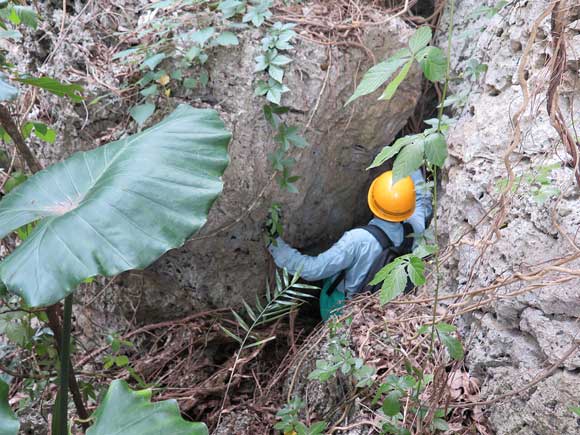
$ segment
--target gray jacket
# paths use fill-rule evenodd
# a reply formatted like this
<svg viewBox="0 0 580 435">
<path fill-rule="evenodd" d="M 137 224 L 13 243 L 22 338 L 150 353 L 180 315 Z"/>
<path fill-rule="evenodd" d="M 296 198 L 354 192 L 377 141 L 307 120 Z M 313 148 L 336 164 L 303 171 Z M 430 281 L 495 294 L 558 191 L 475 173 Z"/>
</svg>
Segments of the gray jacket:
<svg viewBox="0 0 580 435">
<path fill-rule="evenodd" d="M 304 255 L 284 242 L 281 238 L 277 238 L 277 246 L 271 245 L 269 249 L 277 266 L 288 270 L 291 275 L 301 268 L 301 277 L 310 281 L 315 281 L 335 276 L 346 269 L 345 280 L 336 288 L 348 295 L 352 295 L 361 284 L 375 259 L 382 251 L 380 244 L 368 231 L 356 228 L 344 233 L 342 237 L 328 250 L 316 256 L 310 256 Z M 431 193 L 425 186 L 425 182 L 420 170 L 416 170 L 411 176 L 416 186 L 416 206 L 414 214 L 406 221 L 411 224 L 416 235 L 422 234 L 425 230 L 425 219 L 432 213 Z M 403 224 L 385 221 L 375 217 L 370 223 L 381 228 L 391 240 L 394 246 L 401 246 L 404 236 Z"/>
</svg>

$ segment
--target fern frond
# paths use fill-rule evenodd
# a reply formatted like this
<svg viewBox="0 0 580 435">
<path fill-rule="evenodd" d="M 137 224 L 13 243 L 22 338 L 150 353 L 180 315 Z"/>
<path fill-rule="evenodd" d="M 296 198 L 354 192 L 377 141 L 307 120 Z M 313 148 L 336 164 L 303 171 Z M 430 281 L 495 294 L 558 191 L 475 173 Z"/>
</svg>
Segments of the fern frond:
<svg viewBox="0 0 580 435">
<path fill-rule="evenodd" d="M 245 332 L 245 336 L 241 338 L 225 328 L 221 327 L 227 335 L 235 339 L 241 344 L 241 349 L 244 349 L 266 343 L 274 338 L 261 339 L 253 333 L 255 328 L 272 322 L 290 314 L 293 310 L 297 308 L 308 300 L 316 297 L 299 290 L 312 289 L 318 289 L 318 287 L 311 285 L 298 283 L 300 276 L 300 269 L 291 278 L 286 268 L 281 271 L 276 269 L 275 276 L 275 285 L 274 289 L 267 281 L 265 295 L 265 305 L 256 294 L 256 303 L 254 307 L 250 306 L 244 299 L 242 302 L 246 313 L 245 316 L 250 320 L 245 320 L 242 315 L 232 310 L 233 315 L 240 328 Z M 253 340 L 252 344 L 247 344 L 249 340 Z"/>
</svg>

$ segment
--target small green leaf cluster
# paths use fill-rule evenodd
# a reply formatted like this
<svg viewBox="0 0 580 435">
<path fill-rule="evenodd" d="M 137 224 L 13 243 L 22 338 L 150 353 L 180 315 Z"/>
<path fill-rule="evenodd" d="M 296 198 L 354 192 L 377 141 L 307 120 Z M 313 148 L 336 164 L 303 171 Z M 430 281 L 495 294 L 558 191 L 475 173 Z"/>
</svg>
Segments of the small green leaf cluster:
<svg viewBox="0 0 580 435">
<path fill-rule="evenodd" d="M 485 73 L 488 69 L 488 65 L 481 63 L 476 59 L 472 58 L 468 61 L 463 73 L 463 78 L 471 78 L 475 81 L 479 80 L 480 75 Z"/>
<path fill-rule="evenodd" d="M 328 357 L 324 359 L 320 359 L 316 361 L 316 368 L 308 376 L 308 380 L 317 380 L 320 382 L 325 382 L 336 376 L 338 371 L 347 376 L 349 375 L 353 377 L 356 383 L 356 388 L 369 387 L 374 382 L 374 378 L 376 374 L 376 369 L 370 366 L 364 364 L 363 360 L 354 356 L 348 345 L 348 341 L 345 335 L 338 330 L 330 329 L 330 338 L 328 348 Z"/>
<path fill-rule="evenodd" d="M 505 0 L 499 0 L 495 5 L 491 6 L 482 6 L 474 10 L 470 15 L 470 17 L 475 18 L 479 18 L 483 16 L 487 18 L 491 18 L 500 12 L 503 8 L 509 4 L 509 2 Z"/>
<path fill-rule="evenodd" d="M 383 305 L 391 301 L 398 296 L 403 293 L 407 285 L 408 279 L 416 286 L 424 285 L 425 281 L 425 264 L 422 257 L 418 256 L 415 252 L 398 257 L 378 271 L 370 284 L 375 285 L 382 283 L 380 294 L 380 303 Z M 424 256 L 430 255 L 431 252 L 427 251 L 421 254 Z"/>
<path fill-rule="evenodd" d="M 292 147 L 303 148 L 309 144 L 299 133 L 299 128 L 288 124 L 282 120 L 281 115 L 287 113 L 289 109 L 280 105 L 282 94 L 288 92 L 289 88 L 283 83 L 284 73 L 284 67 L 293 60 L 280 52 L 292 49 L 292 41 L 296 34 L 293 29 L 295 25 L 276 22 L 268 31 L 262 42 L 263 53 L 256 58 L 256 72 L 267 74 L 267 80 L 258 80 L 255 92 L 256 96 L 265 96 L 269 103 L 265 105 L 263 110 L 265 118 L 275 132 L 274 140 L 279 144 L 275 151 L 268 156 L 274 170 L 278 173 L 277 180 L 281 188 L 296 194 L 298 190 L 295 184 L 300 177 L 292 174 L 291 169 L 296 163 L 295 159 L 288 155 Z"/>
<path fill-rule="evenodd" d="M 380 166 L 388 160 L 396 156 L 393 166 L 393 178 L 395 182 L 409 175 L 422 166 L 425 160 L 430 164 L 437 167 L 442 167 L 448 155 L 446 138 L 444 134 L 448 129 L 451 121 L 447 117 L 443 117 L 440 123 L 438 119 L 434 119 L 423 121 L 431 127 L 418 134 L 404 136 L 398 139 L 391 145 L 384 147 L 375 158 L 368 169 Z"/>
<path fill-rule="evenodd" d="M 464 357 L 464 352 L 462 343 L 457 337 L 453 335 L 456 332 L 457 328 L 453 325 L 445 323 L 437 323 L 435 324 L 429 324 L 423 325 L 419 328 L 418 333 L 419 334 L 433 333 L 433 329 L 447 350 L 451 358 L 458 361 L 462 360 Z"/>
<path fill-rule="evenodd" d="M 532 199 L 539 204 L 543 204 L 549 199 L 558 196 L 561 192 L 560 188 L 554 185 L 554 181 L 551 177 L 552 170 L 553 171 L 560 168 L 560 163 L 544 165 L 532 169 L 529 173 L 520 175 L 515 177 L 515 181 L 512 186 L 512 194 L 521 186 L 527 186 Z M 501 178 L 496 184 L 497 189 L 501 192 L 507 188 L 508 182 L 508 178 Z"/>
<path fill-rule="evenodd" d="M 280 115 L 287 113 L 289 109 L 286 107 L 279 106 L 272 104 L 267 104 L 263 108 L 265 118 L 276 133 L 274 139 L 279 145 L 268 157 L 274 170 L 278 172 L 277 179 L 280 187 L 292 193 L 297 193 L 298 190 L 295 184 L 301 177 L 292 174 L 291 169 L 296 164 L 296 160 L 288 154 L 293 147 L 301 149 L 309 145 L 306 141 L 299 133 L 298 126 L 290 126 L 281 119 Z"/>
<path fill-rule="evenodd" d="M 273 0 L 252 0 L 249 2 L 245 0 L 221 0 L 218 5 L 218 10 L 222 12 L 225 18 L 229 19 L 238 15 L 243 15 L 242 20 L 243 23 L 251 23 L 256 27 L 260 27 L 266 20 L 272 16 L 270 9 L 273 5 Z"/>
<path fill-rule="evenodd" d="M 293 61 L 291 58 L 281 53 L 281 51 L 286 51 L 293 48 L 291 42 L 296 34 L 293 29 L 295 24 L 284 24 L 280 22 L 276 22 L 268 31 L 262 42 L 263 53 L 256 57 L 255 72 L 265 72 L 268 77 L 267 81 L 261 80 L 257 81 L 256 95 L 265 95 L 268 101 L 276 105 L 280 105 L 282 94 L 290 90 L 283 84 L 284 72 L 284 67 Z"/>
<path fill-rule="evenodd" d="M 327 427 L 327 423 L 323 421 L 313 423 L 311 426 L 307 426 L 299 420 L 299 412 L 304 408 L 305 404 L 299 397 L 295 397 L 277 412 L 276 416 L 280 421 L 275 424 L 274 428 L 281 431 L 285 434 L 308 435 L 322 435 Z"/>
<path fill-rule="evenodd" d="M 283 236 L 282 215 L 281 205 L 277 203 L 273 203 L 270 207 L 267 219 L 265 225 L 266 225 L 267 239 L 267 244 L 272 243 L 276 247 L 276 238 L 279 236 Z"/>
<path fill-rule="evenodd" d="M 142 76 L 133 84 L 126 84 L 126 87 L 138 86 L 140 97 L 136 105 L 130 109 L 130 114 L 138 125 L 143 125 L 156 110 L 156 102 L 161 97 L 170 97 L 173 89 L 180 86 L 186 89 L 193 89 L 200 85 L 205 87 L 209 80 L 209 73 L 203 66 L 209 58 L 208 50 L 215 47 L 226 47 L 239 45 L 239 41 L 236 35 L 230 31 L 217 31 L 215 27 L 208 27 L 184 33 L 178 33 L 179 21 L 172 21 L 166 18 L 161 19 L 150 22 L 149 27 L 139 34 L 142 38 L 149 37 L 154 29 L 157 40 L 154 44 L 144 43 L 118 53 L 112 58 L 138 64 Z M 176 65 L 172 70 L 168 70 L 164 62 L 167 58 L 175 61 Z M 199 68 L 197 78 L 185 73 L 195 67 Z"/>
<path fill-rule="evenodd" d="M 110 347 L 111 354 L 104 356 L 104 369 L 108 369 L 114 366 L 121 368 L 126 367 L 129 363 L 129 358 L 125 355 L 121 353 L 122 347 L 132 347 L 134 346 L 132 342 L 126 340 L 122 340 L 117 334 L 112 334 L 107 336 L 107 341 Z"/>
<path fill-rule="evenodd" d="M 414 62 L 419 64 L 426 78 L 433 82 L 439 82 L 445 79 L 447 67 L 447 58 L 439 47 L 428 46 L 432 38 L 432 32 L 430 27 L 424 26 L 417 29 L 408 42 L 408 47 L 398 51 L 386 60 L 374 66 L 367 71 L 355 91 L 346 104 L 350 103 L 360 97 L 374 92 L 386 82 L 389 82 L 378 100 L 390 100 L 395 94 L 398 88 L 407 76 Z"/>
<path fill-rule="evenodd" d="M 410 414 L 416 415 L 422 420 L 427 417 L 430 408 L 423 406 L 416 407 L 419 400 L 420 395 L 433 380 L 433 374 L 425 374 L 421 368 L 413 367 L 408 361 L 405 365 L 407 374 L 402 376 L 388 375 L 384 382 L 380 385 L 375 394 L 371 404 L 375 405 L 383 399 L 381 408 L 385 416 L 385 419 L 382 424 L 382 434 L 405 435 L 411 435 L 410 430 L 405 427 L 404 418 L 402 411 L 401 401 L 408 401 L 410 404 L 408 410 Z M 434 417 L 430 424 L 430 428 L 433 432 L 438 430 L 443 431 L 448 430 L 448 426 L 445 420 L 445 412 L 442 408 L 434 411 Z"/>
<path fill-rule="evenodd" d="M 298 283 L 300 276 L 300 269 L 291 278 L 286 269 L 275 272 L 275 286 L 273 290 L 268 282 L 266 284 L 265 303 L 263 303 L 257 293 L 254 307 L 250 306 L 244 299 L 243 302 L 245 313 L 239 313 L 232 309 L 232 313 L 240 329 L 244 333 L 243 337 L 237 334 L 221 325 L 220 326 L 224 333 L 239 343 L 242 349 L 259 346 L 275 339 L 277 337 L 273 336 L 262 338 L 253 332 L 258 327 L 270 323 L 282 317 L 284 317 L 314 296 L 299 290 L 316 290 L 318 287 L 306 284 Z"/>
<path fill-rule="evenodd" d="M 22 134 L 25 139 L 29 138 L 32 133 L 39 139 L 49 143 L 54 143 L 56 138 L 56 134 L 55 130 L 49 127 L 43 123 L 34 121 L 28 121 L 23 125 L 22 130 Z"/>
</svg>

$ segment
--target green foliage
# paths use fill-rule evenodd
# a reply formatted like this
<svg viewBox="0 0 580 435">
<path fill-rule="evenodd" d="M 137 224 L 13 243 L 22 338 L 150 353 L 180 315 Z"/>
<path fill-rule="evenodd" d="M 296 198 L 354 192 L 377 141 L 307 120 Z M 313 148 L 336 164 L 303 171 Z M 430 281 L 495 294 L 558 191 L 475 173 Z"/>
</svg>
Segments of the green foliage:
<svg viewBox="0 0 580 435">
<path fill-rule="evenodd" d="M 559 195 L 561 192 L 558 187 L 554 185 L 554 181 L 551 177 L 552 171 L 560 168 L 560 163 L 545 165 L 530 169 L 529 172 L 515 177 L 515 180 L 512 186 L 512 193 L 516 191 L 520 186 L 526 188 L 533 200 L 540 204 L 544 203 L 548 200 Z M 507 188 L 508 182 L 508 178 L 501 178 L 496 184 L 497 190 L 502 191 Z"/>
<path fill-rule="evenodd" d="M 428 163 L 438 167 L 442 167 L 447 157 L 447 146 L 444 134 L 448 129 L 449 124 L 449 120 L 444 118 L 439 126 L 438 120 L 427 120 L 426 123 L 432 123 L 431 127 L 418 134 L 405 136 L 396 140 L 392 145 L 383 148 L 375 158 L 369 168 L 378 167 L 394 156 L 396 156 L 393 166 L 393 177 L 395 182 L 405 177 L 410 175 L 421 166 L 426 159 Z"/>
<path fill-rule="evenodd" d="M 483 75 L 488 69 L 488 65 L 480 63 L 477 59 L 472 58 L 468 62 L 466 67 L 463 73 L 463 77 L 468 78 L 472 78 L 477 81 L 482 73 Z"/>
<path fill-rule="evenodd" d="M 382 305 L 386 304 L 404 292 L 408 278 L 416 287 L 425 284 L 425 274 L 424 276 L 425 266 L 423 260 L 415 254 L 407 254 L 397 258 L 377 272 L 370 284 L 376 285 L 382 282 L 382 286 L 380 292 L 380 301 Z"/>
<path fill-rule="evenodd" d="M 318 289 L 318 287 L 305 284 L 298 283 L 300 276 L 300 271 L 298 271 L 290 278 L 288 272 L 284 269 L 281 274 L 278 270 L 275 275 L 275 286 L 273 290 L 267 282 L 264 304 L 256 293 L 256 299 L 255 306 L 251 307 L 245 300 L 243 303 L 245 310 L 245 314 L 240 314 L 232 309 L 232 313 L 237 322 L 240 329 L 244 332 L 244 337 L 240 336 L 223 326 L 220 327 L 226 334 L 238 342 L 242 349 L 258 346 L 275 339 L 275 336 L 264 338 L 258 337 L 254 332 L 255 328 L 272 322 L 287 315 L 314 296 L 300 291 L 304 289 Z"/>
<path fill-rule="evenodd" d="M 475 18 L 479 18 L 483 16 L 487 18 L 491 18 L 501 11 L 503 8 L 509 4 L 509 2 L 505 0 L 500 0 L 493 6 L 482 6 L 474 10 L 470 15 L 471 17 Z"/>
<path fill-rule="evenodd" d="M 208 435 L 208 430 L 203 423 L 188 422 L 181 417 L 176 400 L 169 400 L 161 402 L 151 403 L 151 390 L 132 391 L 124 381 L 116 380 L 111 385 L 103 401 L 92 416 L 94 423 L 87 431 L 87 435 L 146 435 L 167 434 Z"/>
<path fill-rule="evenodd" d="M 451 358 L 459 361 L 464 358 L 464 352 L 463 347 L 459 339 L 458 339 L 453 335 L 456 331 L 456 326 L 445 323 L 438 323 L 433 324 L 422 325 L 417 332 L 420 334 L 432 333 L 434 327 L 436 335 L 440 338 L 442 343 L 446 348 Z"/>
<path fill-rule="evenodd" d="M 35 78 L 33 77 L 27 78 L 21 77 L 23 78 L 16 78 L 18 82 L 40 88 L 60 97 L 67 97 L 74 102 L 80 102 L 84 100 L 81 95 L 83 91 L 83 87 L 77 84 L 66 84 L 50 77 L 43 77 Z"/>
<path fill-rule="evenodd" d="M 36 30 L 38 26 L 38 17 L 34 10 L 31 7 L 19 5 L 14 5 L 7 2 L 0 5 L 0 28 L 4 29 L 8 28 L 9 23 L 15 26 L 21 25 L 21 24 L 34 30 Z"/>
<path fill-rule="evenodd" d="M 316 369 L 309 374 L 308 379 L 321 382 L 325 382 L 336 376 L 339 370 L 344 376 L 352 376 L 356 383 L 356 388 L 369 387 L 373 383 L 376 372 L 375 368 L 364 364 L 363 360 L 354 356 L 348 345 L 348 337 L 342 329 L 342 324 L 338 323 L 329 325 L 330 335 L 328 350 L 328 358 L 316 360 Z"/>
<path fill-rule="evenodd" d="M 0 380 L 0 435 L 17 435 L 19 431 L 20 426 L 19 422 L 14 413 L 11 409 L 8 402 L 8 398 L 9 386 L 2 380 Z"/>
<path fill-rule="evenodd" d="M 295 184 L 300 178 L 292 174 L 291 170 L 295 163 L 295 159 L 289 156 L 292 147 L 303 148 L 308 145 L 306 141 L 299 133 L 299 128 L 286 124 L 280 116 L 288 112 L 288 108 L 280 106 L 282 95 L 290 90 L 283 82 L 285 66 L 292 62 L 291 58 L 280 52 L 292 49 L 292 40 L 296 35 L 293 29 L 295 25 L 276 22 L 268 31 L 262 42 L 263 53 L 256 57 L 256 64 L 255 71 L 267 75 L 266 80 L 259 79 L 254 94 L 258 96 L 264 96 L 270 104 L 264 105 L 264 116 L 275 133 L 274 139 L 280 146 L 268 156 L 273 168 L 278 173 L 276 178 L 281 188 L 293 193 L 299 192 Z"/>
<path fill-rule="evenodd" d="M 81 152 L 33 176 L 0 202 L 0 232 L 3 236 L 27 223 L 38 220 L 38 224 L 32 235 L 0 264 L 0 277 L 9 290 L 21 295 L 30 306 L 42 306 L 54 303 L 71 293 L 82 280 L 95 275 L 115 275 L 125 270 L 145 267 L 169 249 L 179 246 L 204 224 L 210 206 L 222 189 L 221 176 L 227 164 L 227 145 L 231 136 L 215 111 L 196 109 L 182 105 L 175 112 L 153 128 L 88 152 Z"/>
<path fill-rule="evenodd" d="M 433 380 L 433 375 L 425 374 L 421 368 L 412 367 L 407 361 L 406 366 L 407 374 L 402 376 L 388 375 L 384 382 L 380 385 L 375 394 L 371 404 L 375 405 L 382 400 L 382 410 L 385 416 L 382 426 L 382 434 L 411 435 L 410 429 L 406 428 L 403 415 L 402 402 L 408 403 L 408 414 L 419 416 L 420 420 L 426 418 L 429 412 L 429 408 L 419 405 L 419 398 L 425 389 Z M 429 426 L 432 432 L 439 430 L 443 431 L 448 430 L 448 425 L 444 419 L 445 413 L 444 409 L 437 409 Z"/>
<path fill-rule="evenodd" d="M 374 92 L 385 83 L 389 82 L 379 99 L 390 100 L 395 94 L 398 88 L 407 76 L 414 62 L 418 62 L 426 78 L 434 83 L 444 80 L 447 67 L 447 59 L 441 49 L 428 45 L 433 37 L 430 27 L 424 26 L 417 29 L 408 41 L 408 47 L 398 51 L 386 60 L 374 66 L 367 71 L 353 94 L 345 104 L 348 104 L 360 97 Z M 398 71 L 398 75 L 391 79 Z"/>
<path fill-rule="evenodd" d="M 254 26 L 259 27 L 264 23 L 264 21 L 272 16 L 272 14 L 269 9 L 273 6 L 273 0 L 251 0 L 251 6 L 247 7 L 247 11 L 242 20 L 244 23 L 251 22 Z"/>
<path fill-rule="evenodd" d="M 270 207 L 268 215 L 266 222 L 267 242 L 276 245 L 276 238 L 283 235 L 282 216 L 282 212 L 280 204 L 274 202 Z"/>
<path fill-rule="evenodd" d="M 139 126 L 142 126 L 147 120 L 153 114 L 155 110 L 155 105 L 151 103 L 145 103 L 138 105 L 134 106 L 130 109 L 129 113 L 134 120 L 136 121 Z"/>
<path fill-rule="evenodd" d="M 56 131 L 44 124 L 44 123 L 32 121 L 28 121 L 23 125 L 22 130 L 22 134 L 25 139 L 29 138 L 33 132 L 37 138 L 52 144 L 56 139 Z"/>
<path fill-rule="evenodd" d="M 5 194 L 9 193 L 11 191 L 19 185 L 26 181 L 28 177 L 21 171 L 14 171 L 10 176 L 4 185 L 4 190 Z"/>
<path fill-rule="evenodd" d="M 299 420 L 299 411 L 305 407 L 304 402 L 299 397 L 295 397 L 281 409 L 277 412 L 276 416 L 280 421 L 275 424 L 274 428 L 281 431 L 285 434 L 308 435 L 322 435 L 327 427 L 327 423 L 323 421 L 314 423 L 310 426 L 307 426 Z"/>
<path fill-rule="evenodd" d="M 411 53 L 409 49 L 401 49 L 385 61 L 378 64 L 369 69 L 362 78 L 361 82 L 357 87 L 353 95 L 349 99 L 346 104 L 348 104 L 360 97 L 371 93 L 375 91 L 388 80 L 389 80 L 396 71 L 411 59 Z"/>
<path fill-rule="evenodd" d="M 580 417 L 580 406 L 576 407 L 571 407 L 570 406 L 569 411 L 573 413 L 577 416 Z"/>
</svg>

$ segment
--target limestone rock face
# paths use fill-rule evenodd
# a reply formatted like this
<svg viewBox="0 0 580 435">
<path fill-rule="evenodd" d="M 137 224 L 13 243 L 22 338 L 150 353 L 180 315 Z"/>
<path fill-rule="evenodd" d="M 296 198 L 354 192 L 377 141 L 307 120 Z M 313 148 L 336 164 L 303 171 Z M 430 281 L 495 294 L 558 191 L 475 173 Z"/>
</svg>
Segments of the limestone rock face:
<svg viewBox="0 0 580 435">
<path fill-rule="evenodd" d="M 439 208 L 440 220 L 444 236 L 456 247 L 452 259 L 446 264 L 447 288 L 452 292 L 471 291 L 483 288 L 519 273 L 526 277 L 482 294 L 497 296 L 485 309 L 465 315 L 465 343 L 471 343 L 467 356 L 468 368 L 483 380 L 482 397 L 489 399 L 522 387 L 551 365 L 559 366 L 552 375 L 531 389 L 488 407 L 490 424 L 498 434 L 574 434 L 580 431 L 575 417 L 567 408 L 577 406 L 580 359 L 578 354 L 561 361 L 578 336 L 580 288 L 576 272 L 580 263 L 574 256 L 578 249 L 575 242 L 580 221 L 580 196 L 566 150 L 551 123 L 546 108 L 546 95 L 550 78 L 551 32 L 550 14 L 539 22 L 536 38 L 531 43 L 525 66 L 520 77 L 517 71 L 535 22 L 550 5 L 549 1 L 515 2 L 494 14 L 476 13 L 483 7 L 494 8 L 496 1 L 457 1 L 452 55 L 453 76 L 463 74 L 464 80 L 452 83 L 451 91 L 462 102 L 455 107 L 456 122 L 449 135 L 450 158 L 444 172 L 444 189 Z M 566 37 L 569 55 L 559 94 L 559 104 L 569 126 L 580 117 L 580 108 L 572 102 L 580 97 L 577 55 L 579 51 L 578 6 L 571 3 L 567 11 Z M 520 81 L 527 80 L 530 97 L 521 116 L 522 139 L 508 158 L 517 179 L 504 222 L 494 231 L 493 224 L 499 213 L 498 200 L 508 174 L 503 156 L 515 136 L 513 118 L 524 101 Z M 489 69 L 478 78 L 469 75 L 470 65 L 486 64 Z M 449 9 L 440 30 L 439 44 L 445 47 L 449 20 Z M 482 299 L 480 294 L 470 299 L 474 304 Z"/>
<path fill-rule="evenodd" d="M 136 319 L 148 321 L 181 316 L 193 310 L 238 305 L 243 297 L 253 299 L 256 292 L 262 292 L 270 265 L 261 230 L 269 206 L 274 202 L 282 204 L 287 240 L 299 248 L 318 246 L 336 239 L 346 229 L 367 218 L 366 191 L 371 175 L 365 169 L 382 146 L 393 141 L 412 113 L 420 95 L 420 70 L 414 68 L 391 102 L 377 101 L 377 95 L 366 97 L 346 107 L 345 103 L 363 74 L 375 61 L 381 61 L 405 45 L 413 30 L 401 20 L 395 18 L 386 25 L 368 28 L 361 41 L 367 50 L 346 44 L 332 49 L 301 36 L 296 38 L 295 49 L 288 53 L 294 60 L 286 69 L 285 82 L 291 91 L 283 95 L 282 104 L 290 108 L 286 121 L 300 128 L 310 146 L 291 155 L 298 161 L 294 171 L 299 177 L 297 194 L 282 192 L 274 178 L 269 156 L 275 149 L 274 134 L 261 113 L 266 98 L 253 95 L 257 80 L 264 78 L 255 72 L 255 59 L 260 53 L 264 29 L 251 29 L 238 32 L 240 44 L 234 47 L 212 49 L 206 66 L 210 81 L 204 89 L 173 89 L 173 102 L 217 109 L 234 135 L 230 147 L 231 162 L 224 176 L 224 192 L 212 209 L 206 227 L 182 248 L 169 253 L 144 273 L 132 272 L 119 277 L 106 295 L 107 302 L 131 312 L 136 308 Z M 65 80 L 83 82 L 90 97 L 106 96 L 94 104 L 73 106 L 66 100 L 44 95 L 42 105 L 33 105 L 31 114 L 57 128 L 58 140 L 52 145 L 37 143 L 32 146 L 47 165 L 65 157 L 76 151 L 89 149 L 135 131 L 135 126 L 128 116 L 128 108 L 135 103 L 118 92 L 128 74 L 137 74 L 111 58 L 118 41 L 116 34 L 133 28 L 151 13 L 143 0 L 125 0 L 108 6 L 102 14 L 92 5 L 71 4 L 65 17 L 56 2 L 47 5 L 40 31 L 25 41 L 29 57 L 19 55 L 17 46 L 12 51 L 19 67 Z M 191 14 L 188 29 L 209 26 L 216 14 Z M 161 110 L 155 117 L 160 118 L 172 109 L 160 103 Z M 125 39 L 120 49 L 138 43 L 137 39 Z M 66 38 L 58 37 L 62 22 L 67 30 Z M 101 34 L 112 35 L 108 40 L 98 39 Z"/>
</svg>

